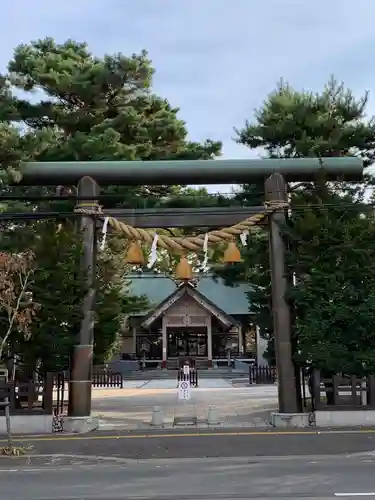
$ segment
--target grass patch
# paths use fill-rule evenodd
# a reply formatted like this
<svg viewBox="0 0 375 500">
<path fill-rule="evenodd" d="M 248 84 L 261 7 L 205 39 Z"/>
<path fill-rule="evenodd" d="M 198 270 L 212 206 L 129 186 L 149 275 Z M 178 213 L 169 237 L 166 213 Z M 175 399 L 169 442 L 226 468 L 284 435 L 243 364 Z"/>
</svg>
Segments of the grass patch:
<svg viewBox="0 0 375 500">
<path fill-rule="evenodd" d="M 13 456 L 15 457 L 24 456 L 28 454 L 32 451 L 33 447 L 31 445 L 25 446 L 21 446 L 7 445 L 5 446 L 0 448 L 0 456 Z"/>
</svg>

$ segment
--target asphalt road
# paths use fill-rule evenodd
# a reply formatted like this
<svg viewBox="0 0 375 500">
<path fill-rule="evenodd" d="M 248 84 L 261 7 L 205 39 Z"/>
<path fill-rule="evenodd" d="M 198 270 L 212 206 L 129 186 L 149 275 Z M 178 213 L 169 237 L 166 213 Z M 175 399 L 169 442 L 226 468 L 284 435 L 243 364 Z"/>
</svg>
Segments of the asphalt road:
<svg viewBox="0 0 375 500">
<path fill-rule="evenodd" d="M 240 430 L 236 431 L 231 429 L 230 431 L 221 430 L 215 431 L 155 431 L 147 434 L 138 432 L 130 433 L 96 433 L 79 436 L 68 436 L 40 438 L 32 437 L 21 439 L 21 445 L 33 446 L 33 452 L 39 454 L 69 454 L 140 459 L 175 458 L 230 457 L 246 457 L 308 455 L 320 455 L 367 452 L 375 449 L 375 431 L 358 431 L 286 432 L 280 433 L 269 431 L 248 431 Z"/>
<path fill-rule="evenodd" d="M 309 431 L 296 432 L 239 431 L 155 431 L 151 433 L 96 433 L 80 436 L 63 435 L 59 436 L 18 438 L 13 444 L 31 447 L 26 456 L 19 458 L 0 457 L 0 500 L 96 500 L 115 500 L 122 498 L 129 500 L 178 500 L 313 499 L 353 498 L 349 495 L 375 497 L 375 430 Z"/>
<path fill-rule="evenodd" d="M 59 463 L 40 459 L 18 466 L 3 466 L 0 470 L 0 500 L 115 500 L 119 499 L 134 500 L 220 500 L 300 499 L 320 500 L 337 498 L 337 494 L 373 494 L 367 498 L 375 498 L 374 456 L 367 454 L 353 456 L 297 457 L 262 458 L 254 459 L 246 458 L 196 459 L 119 460 L 118 462 L 86 463 L 78 458 Z"/>
</svg>

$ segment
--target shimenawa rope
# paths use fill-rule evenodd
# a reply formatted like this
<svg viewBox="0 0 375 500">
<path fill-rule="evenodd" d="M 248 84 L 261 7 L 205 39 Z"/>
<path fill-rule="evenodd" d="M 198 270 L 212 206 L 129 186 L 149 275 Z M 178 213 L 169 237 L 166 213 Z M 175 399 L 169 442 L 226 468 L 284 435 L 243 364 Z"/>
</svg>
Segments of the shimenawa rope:
<svg viewBox="0 0 375 500">
<path fill-rule="evenodd" d="M 214 244 L 231 240 L 258 224 L 273 212 L 288 208 L 289 204 L 287 202 L 276 200 L 265 203 L 264 211 L 251 216 L 241 222 L 230 227 L 208 232 L 208 244 Z M 194 251 L 199 251 L 203 249 L 205 238 L 205 234 L 188 237 L 172 237 L 158 233 L 158 246 L 165 249 L 179 252 Z M 145 243 L 151 245 L 153 241 L 156 230 L 152 231 L 134 227 L 126 224 L 113 217 L 108 216 L 108 224 L 116 231 L 131 240 Z M 101 208 L 98 204 L 96 211 L 92 209 L 93 204 L 87 203 L 79 203 L 75 209 L 75 212 L 85 215 L 93 215 L 98 217 L 103 220 L 107 217 L 101 210 Z"/>
</svg>

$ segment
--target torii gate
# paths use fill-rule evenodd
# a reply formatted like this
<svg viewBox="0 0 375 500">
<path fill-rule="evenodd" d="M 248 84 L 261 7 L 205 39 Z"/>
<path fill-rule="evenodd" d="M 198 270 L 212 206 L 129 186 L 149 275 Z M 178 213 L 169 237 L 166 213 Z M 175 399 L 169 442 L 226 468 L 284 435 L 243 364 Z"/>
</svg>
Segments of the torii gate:
<svg viewBox="0 0 375 500">
<path fill-rule="evenodd" d="M 285 271 L 285 248 L 279 227 L 285 222 L 285 205 L 287 201 L 287 182 L 312 181 L 323 174 L 326 180 L 360 181 L 363 175 L 363 159 L 353 157 L 331 158 L 220 160 L 145 161 L 59 162 L 28 163 L 22 172 L 21 185 L 78 185 L 79 202 L 77 208 L 83 208 L 89 213 L 82 215 L 82 228 L 84 245 L 83 264 L 87 272 L 88 288 L 83 307 L 83 314 L 78 343 L 73 351 L 71 377 L 69 391 L 69 416 L 74 417 L 89 417 L 91 412 L 91 388 L 95 295 L 94 285 L 96 244 L 96 219 L 91 215 L 98 208 L 94 198 L 99 196 L 101 185 L 122 185 L 229 184 L 250 183 L 264 179 L 266 201 L 275 203 L 282 207 L 273 211 L 268 215 L 270 238 L 270 260 L 274 335 L 279 387 L 279 413 L 295 413 L 299 411 L 296 380 L 292 357 L 291 335 L 292 331 L 291 312 L 285 298 L 288 283 Z M 218 226 L 218 216 L 212 224 L 212 214 L 206 226 Z M 190 226 L 194 224 L 182 222 L 180 213 L 179 227 Z M 221 214 L 225 211 L 230 215 L 231 209 L 220 208 Z"/>
</svg>

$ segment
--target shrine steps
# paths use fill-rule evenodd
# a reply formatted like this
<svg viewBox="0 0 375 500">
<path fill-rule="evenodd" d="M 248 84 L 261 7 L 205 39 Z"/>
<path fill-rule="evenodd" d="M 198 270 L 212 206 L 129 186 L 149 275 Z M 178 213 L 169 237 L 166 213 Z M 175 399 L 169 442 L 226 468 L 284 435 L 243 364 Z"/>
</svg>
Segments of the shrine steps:
<svg viewBox="0 0 375 500">
<path fill-rule="evenodd" d="M 169 370 L 152 369 L 148 370 L 139 370 L 124 374 L 124 380 L 146 380 L 169 379 L 176 379 L 177 381 L 178 370 Z M 240 372 L 236 370 L 232 370 L 227 368 L 221 368 L 217 369 L 206 369 L 198 370 L 199 375 L 199 379 L 215 379 L 219 378 L 230 379 L 248 378 L 248 373 Z"/>
</svg>

